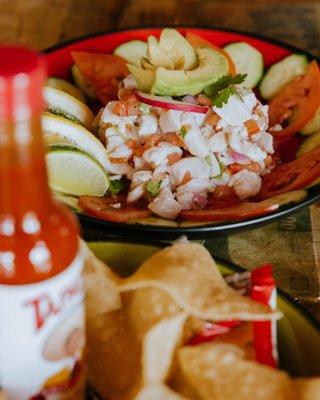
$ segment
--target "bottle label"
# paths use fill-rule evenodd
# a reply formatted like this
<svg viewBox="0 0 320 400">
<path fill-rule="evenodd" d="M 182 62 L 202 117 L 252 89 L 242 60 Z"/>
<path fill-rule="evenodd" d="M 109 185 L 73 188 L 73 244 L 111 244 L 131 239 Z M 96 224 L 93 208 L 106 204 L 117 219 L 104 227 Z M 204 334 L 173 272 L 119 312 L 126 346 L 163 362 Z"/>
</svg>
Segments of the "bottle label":
<svg viewBox="0 0 320 400">
<path fill-rule="evenodd" d="M 84 384 L 84 374 L 83 353 L 85 341 L 84 308 L 84 294 L 81 276 L 83 264 L 82 256 L 78 254 L 70 266 L 61 273 L 43 282 L 27 285 L 0 285 L 0 384 L 7 394 L 10 400 L 70 400 L 80 399 Z"/>
</svg>

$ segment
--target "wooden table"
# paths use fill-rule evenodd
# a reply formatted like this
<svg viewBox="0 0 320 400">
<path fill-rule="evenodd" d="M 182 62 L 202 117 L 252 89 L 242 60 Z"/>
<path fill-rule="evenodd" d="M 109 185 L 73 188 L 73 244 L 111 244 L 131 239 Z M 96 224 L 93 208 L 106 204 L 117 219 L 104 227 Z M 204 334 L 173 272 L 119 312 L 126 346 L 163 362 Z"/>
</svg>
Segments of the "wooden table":
<svg viewBox="0 0 320 400">
<path fill-rule="evenodd" d="M 281 39 L 320 55 L 318 43 L 320 30 L 320 0 L 166 0 L 14 0 L 0 0 L 0 42 L 25 44 L 40 50 L 48 47 L 60 41 L 108 29 L 121 28 L 136 26 L 179 25 L 217 25 L 260 33 L 274 38 Z"/>
</svg>

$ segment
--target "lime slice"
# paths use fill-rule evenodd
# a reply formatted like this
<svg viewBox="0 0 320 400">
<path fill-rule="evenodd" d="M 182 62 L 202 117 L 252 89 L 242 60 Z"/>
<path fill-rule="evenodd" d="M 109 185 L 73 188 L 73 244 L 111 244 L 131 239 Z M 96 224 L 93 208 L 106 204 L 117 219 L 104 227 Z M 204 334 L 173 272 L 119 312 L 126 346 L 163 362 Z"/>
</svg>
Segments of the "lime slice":
<svg viewBox="0 0 320 400">
<path fill-rule="evenodd" d="M 51 77 L 47 79 L 46 86 L 54 88 L 62 91 L 72 96 L 85 104 L 86 100 L 84 94 L 76 86 L 65 80 L 60 78 Z"/>
<path fill-rule="evenodd" d="M 79 122 L 89 129 L 91 129 L 92 122 L 94 117 L 92 112 L 88 106 L 74 97 L 60 90 L 48 86 L 44 88 L 44 99 L 47 104 L 47 108 L 51 113 L 62 116 L 71 120 L 75 122 Z"/>
<path fill-rule="evenodd" d="M 42 126 L 45 142 L 47 145 L 58 144 L 64 144 L 68 143 L 77 148 L 90 154 L 106 169 L 108 169 L 109 164 L 106 150 L 100 141 L 90 132 L 84 127 L 65 118 L 48 113 L 44 113 L 42 117 Z"/>
<path fill-rule="evenodd" d="M 58 201 L 68 206 L 73 210 L 77 212 L 80 212 L 81 210 L 78 206 L 78 198 L 58 192 L 53 192 L 55 193 L 52 193 L 54 198 Z"/>
<path fill-rule="evenodd" d="M 68 145 L 55 145 L 47 148 L 46 160 L 50 187 L 53 190 L 77 196 L 82 195 L 86 195 L 103 196 L 108 189 L 109 185 L 109 178 L 107 173 L 101 164 L 93 157 L 88 153 L 75 147 Z"/>
</svg>

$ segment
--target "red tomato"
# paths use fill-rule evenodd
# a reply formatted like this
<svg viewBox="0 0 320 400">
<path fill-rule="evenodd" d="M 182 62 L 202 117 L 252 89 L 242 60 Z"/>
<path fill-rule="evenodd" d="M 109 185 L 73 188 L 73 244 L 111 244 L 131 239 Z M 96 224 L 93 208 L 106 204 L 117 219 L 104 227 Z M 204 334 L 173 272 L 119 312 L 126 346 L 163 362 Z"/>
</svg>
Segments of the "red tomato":
<svg viewBox="0 0 320 400">
<path fill-rule="evenodd" d="M 277 203 L 272 201 L 272 199 L 270 199 L 260 202 L 243 202 L 222 208 L 216 208 L 196 210 L 189 210 L 181 211 L 180 216 L 183 220 L 202 221 L 212 222 L 225 221 L 233 221 L 249 219 L 249 218 L 256 217 L 276 211 L 279 207 Z"/>
<path fill-rule="evenodd" d="M 152 213 L 146 208 L 127 204 L 124 197 L 117 196 L 103 197 L 89 196 L 85 195 L 79 197 L 79 205 L 82 210 L 86 213 L 99 219 L 114 222 L 126 222 L 137 219 L 143 219 L 149 217 Z M 116 208 L 112 205 L 119 204 L 122 206 L 120 208 Z"/>
<path fill-rule="evenodd" d="M 84 76 L 96 89 L 96 94 L 99 99 L 104 104 L 113 99 L 117 99 L 118 85 L 118 81 L 126 77 L 129 73 L 125 60 L 113 54 L 103 54 L 80 51 L 81 52 L 72 52 L 71 55 L 74 61 Z"/>
<path fill-rule="evenodd" d="M 278 166 L 270 173 L 263 177 L 262 186 L 261 190 L 258 196 L 261 199 L 267 199 L 286 192 L 304 188 L 320 176 L 320 147 L 303 155 L 299 158 L 293 161 Z"/>
<path fill-rule="evenodd" d="M 223 55 L 224 55 L 227 60 L 229 68 L 229 74 L 233 75 L 237 73 L 236 72 L 235 66 L 231 58 L 227 52 L 220 48 L 216 46 L 212 43 L 210 42 L 198 35 L 190 32 L 186 32 L 186 38 L 193 47 L 201 46 L 210 47 L 216 50 L 222 54 Z"/>
<path fill-rule="evenodd" d="M 302 129 L 314 115 L 320 104 L 320 73 L 318 65 L 316 61 L 312 61 L 309 65 L 306 75 L 298 77 L 292 82 L 287 85 L 283 90 L 270 101 L 269 106 L 269 112 L 270 126 L 280 124 L 291 116 L 293 108 L 296 110 L 295 116 L 292 122 L 281 131 L 273 132 L 274 138 L 284 138 L 291 137 Z"/>
</svg>

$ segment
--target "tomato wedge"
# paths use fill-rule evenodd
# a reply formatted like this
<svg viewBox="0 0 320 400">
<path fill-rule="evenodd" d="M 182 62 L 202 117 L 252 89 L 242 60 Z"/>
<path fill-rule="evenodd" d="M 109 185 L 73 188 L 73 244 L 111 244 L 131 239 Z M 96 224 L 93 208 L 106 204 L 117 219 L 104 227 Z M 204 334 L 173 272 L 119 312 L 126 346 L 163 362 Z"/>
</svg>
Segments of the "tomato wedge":
<svg viewBox="0 0 320 400">
<path fill-rule="evenodd" d="M 261 202 L 243 202 L 238 204 L 232 205 L 228 207 L 196 210 L 189 210 L 181 211 L 180 216 L 183 220 L 199 221 L 204 222 L 232 221 L 245 220 L 251 218 L 256 217 L 276 211 L 279 207 L 278 203 L 272 199 L 268 199 Z"/>
<path fill-rule="evenodd" d="M 101 197 L 82 195 L 79 199 L 79 205 L 82 210 L 86 213 L 99 219 L 100 219 L 112 222 L 128 222 L 132 220 L 148 218 L 152 213 L 146 208 L 141 206 L 135 205 L 130 205 L 125 202 L 125 198 L 119 196 Z M 120 203 L 120 207 L 116 209 L 119 205 Z"/>
<path fill-rule="evenodd" d="M 305 188 L 317 178 L 320 176 L 320 147 L 312 151 L 306 153 L 296 160 L 278 166 L 270 173 L 263 177 L 261 192 L 258 195 L 259 199 L 266 199 L 280 194 L 299 189 Z"/>
<path fill-rule="evenodd" d="M 231 58 L 227 52 L 211 43 L 200 36 L 190 32 L 186 32 L 186 38 L 193 47 L 201 46 L 210 47 L 218 51 L 219 52 L 223 55 L 224 55 L 228 62 L 229 70 L 229 74 L 234 75 L 236 74 L 236 69 L 234 64 Z"/>
<path fill-rule="evenodd" d="M 123 79 L 130 74 L 126 64 L 126 61 L 120 57 L 112 54 L 104 54 L 85 52 L 81 51 L 79 52 L 72 52 L 71 55 L 74 61 L 84 76 L 95 88 L 97 96 L 102 103 L 105 104 L 110 100 L 117 99 L 118 85 L 118 81 Z"/>
<path fill-rule="evenodd" d="M 281 139 L 291 137 L 301 130 L 314 115 L 320 104 L 320 73 L 318 65 L 316 61 L 312 61 L 308 67 L 306 75 L 298 77 L 292 82 L 287 85 L 283 90 L 270 101 L 269 106 L 269 112 L 270 126 L 280 124 L 292 115 L 292 110 L 295 109 L 293 121 L 281 131 L 273 132 L 274 137 Z"/>
</svg>

